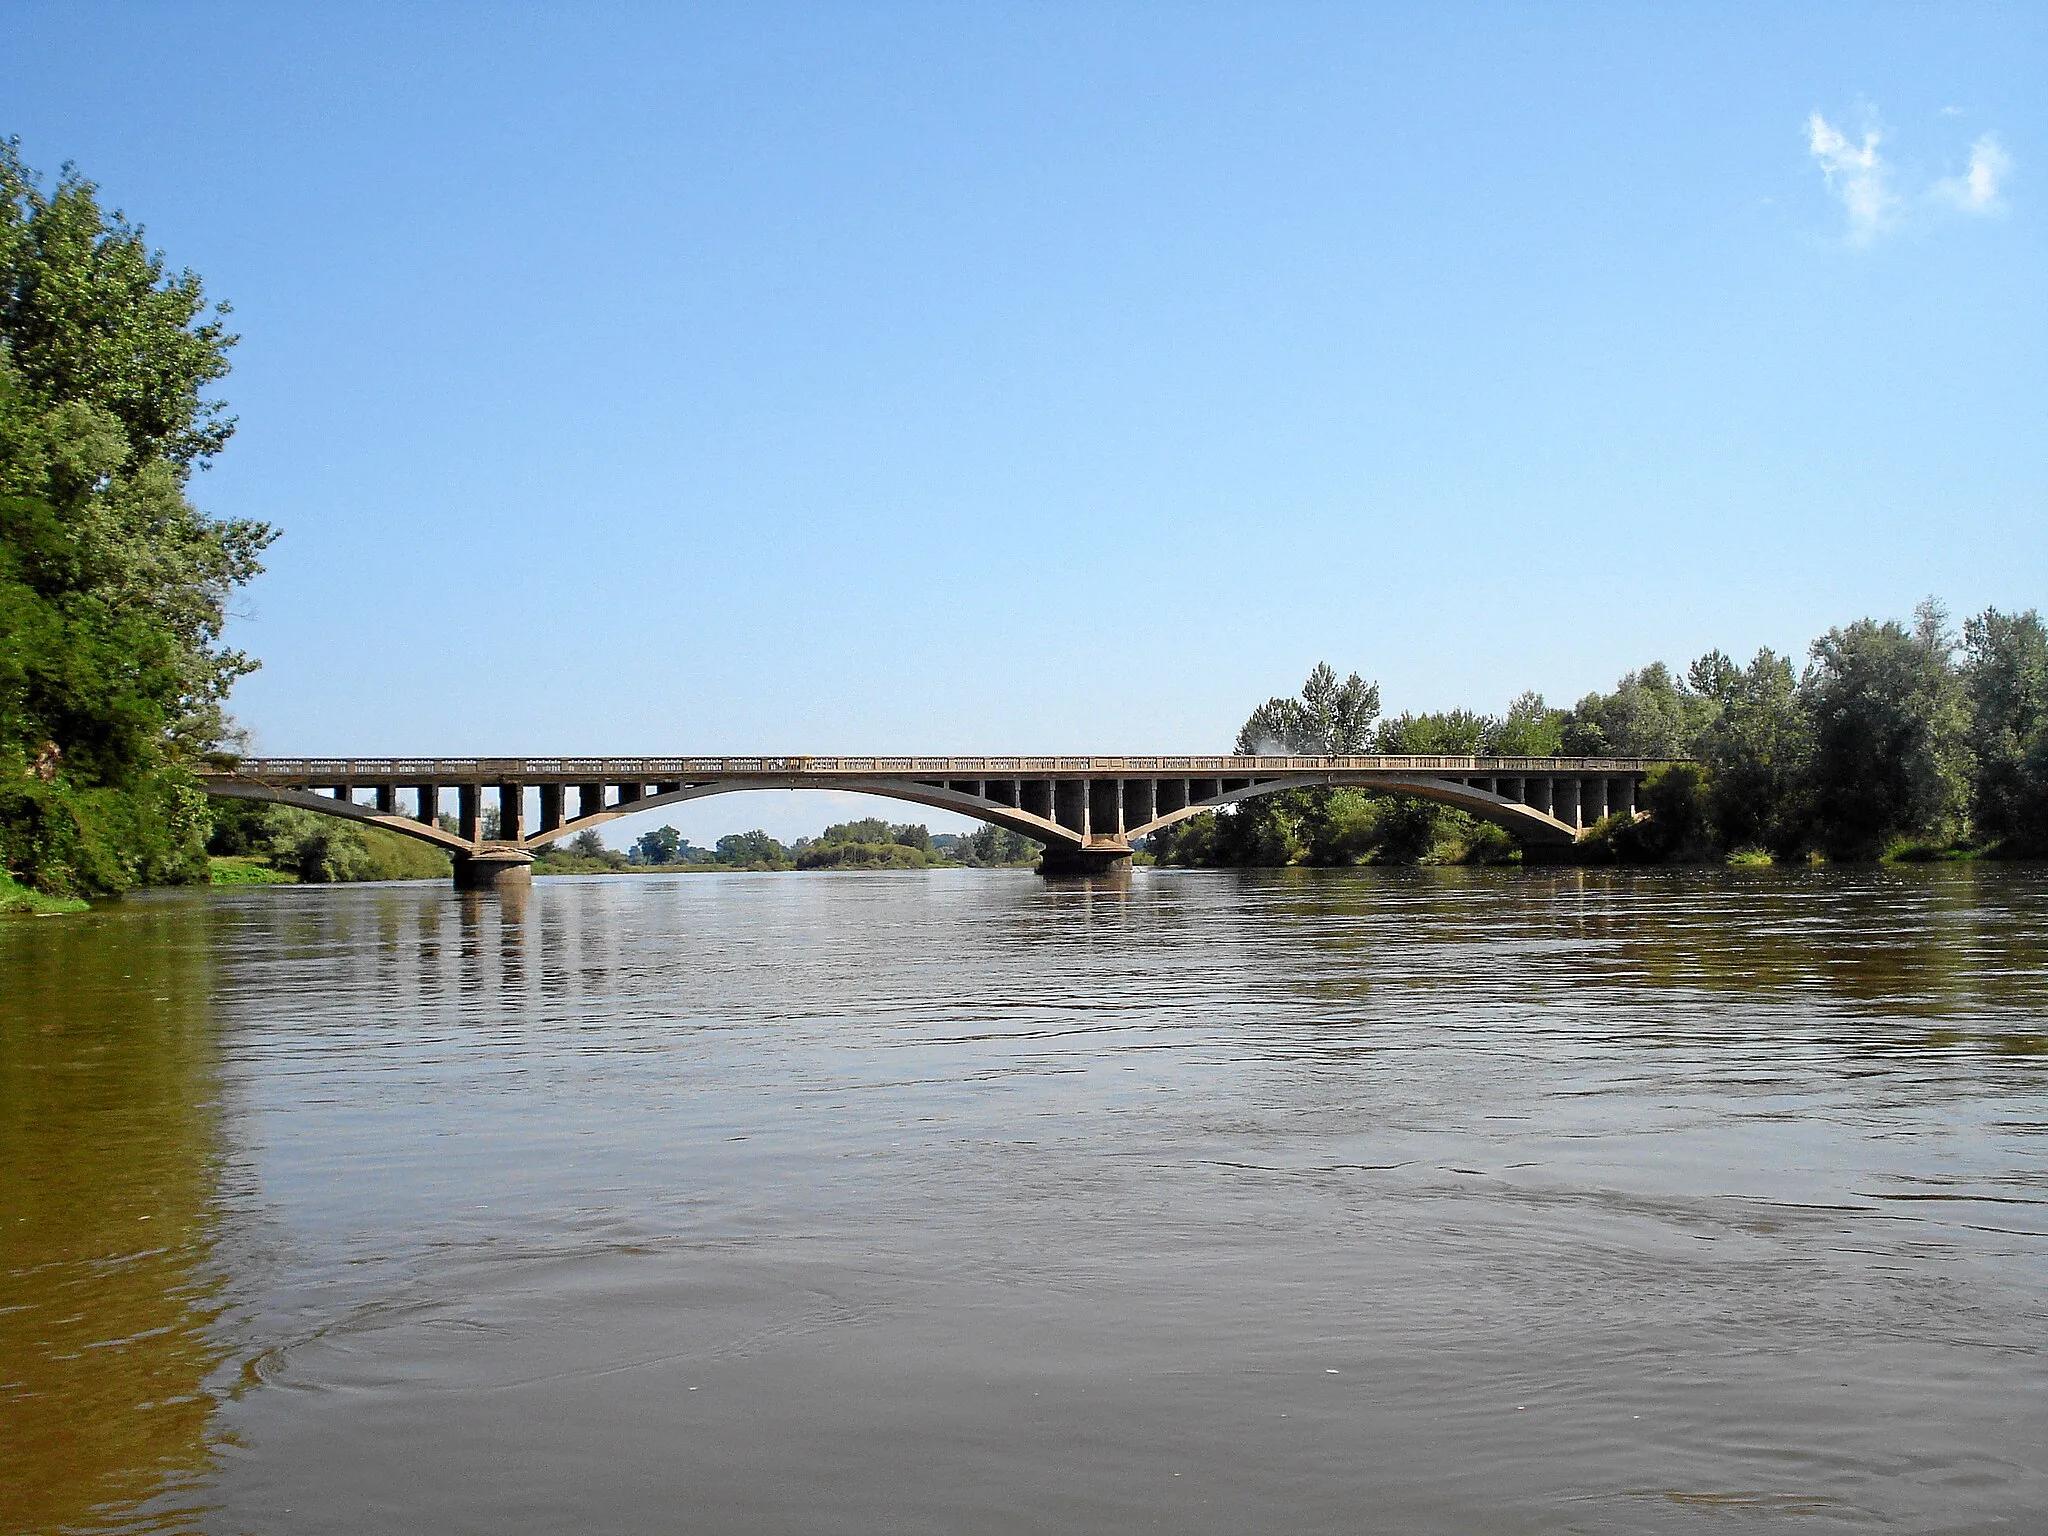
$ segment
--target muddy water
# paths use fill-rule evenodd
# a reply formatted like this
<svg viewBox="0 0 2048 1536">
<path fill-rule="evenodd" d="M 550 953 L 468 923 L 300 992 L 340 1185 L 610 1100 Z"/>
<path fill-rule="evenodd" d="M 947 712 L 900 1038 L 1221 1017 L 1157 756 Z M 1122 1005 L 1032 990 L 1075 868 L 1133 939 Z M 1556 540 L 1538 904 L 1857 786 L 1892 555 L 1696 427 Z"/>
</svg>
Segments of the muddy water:
<svg viewBox="0 0 2048 1536">
<path fill-rule="evenodd" d="M 2048 1509 L 2048 871 L 1942 869 L 1850 872 L 1140 873 L 1126 886 L 1051 887 L 1020 873 L 544 880 L 519 910 L 427 886 L 166 893 L 75 920 L 0 923 L 0 1531 L 1352 1531 L 2033 1530 Z"/>
</svg>

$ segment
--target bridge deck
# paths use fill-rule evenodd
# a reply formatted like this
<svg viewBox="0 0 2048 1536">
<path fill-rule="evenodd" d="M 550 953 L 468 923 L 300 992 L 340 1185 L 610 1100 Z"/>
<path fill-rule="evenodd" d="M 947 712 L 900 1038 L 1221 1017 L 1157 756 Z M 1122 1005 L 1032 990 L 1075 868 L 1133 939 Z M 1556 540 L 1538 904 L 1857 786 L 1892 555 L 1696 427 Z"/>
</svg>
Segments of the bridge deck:
<svg viewBox="0 0 2048 1536">
<path fill-rule="evenodd" d="M 1659 764 L 1659 759 L 1621 758 L 1501 757 L 1438 755 L 1277 756 L 1183 755 L 1145 756 L 839 756 L 791 755 L 742 757 L 665 756 L 661 757 L 396 758 L 252 757 L 219 760 L 203 777 L 242 777 L 276 783 L 349 784 L 482 783 L 515 782 L 527 784 L 757 778 L 765 774 L 912 778 L 1010 776 L 1095 778 L 1171 774 L 1267 775 L 1318 772 L 1414 774 L 1639 774 Z"/>
</svg>

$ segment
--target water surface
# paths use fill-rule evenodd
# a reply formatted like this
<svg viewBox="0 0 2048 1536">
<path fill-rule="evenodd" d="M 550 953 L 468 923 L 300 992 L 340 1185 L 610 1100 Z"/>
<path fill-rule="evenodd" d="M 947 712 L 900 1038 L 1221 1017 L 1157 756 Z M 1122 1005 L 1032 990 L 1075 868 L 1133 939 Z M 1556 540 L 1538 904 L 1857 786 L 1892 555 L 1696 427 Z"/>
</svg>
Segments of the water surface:
<svg viewBox="0 0 2048 1536">
<path fill-rule="evenodd" d="M 1837 872 L 1139 872 L 1127 885 L 1053 886 L 1007 871 L 543 880 L 520 908 L 426 886 L 163 893 L 75 919 L 0 924 L 0 1531 L 1579 1531 L 2036 1529 L 2048 1498 L 2048 875 L 2037 868 Z"/>
</svg>

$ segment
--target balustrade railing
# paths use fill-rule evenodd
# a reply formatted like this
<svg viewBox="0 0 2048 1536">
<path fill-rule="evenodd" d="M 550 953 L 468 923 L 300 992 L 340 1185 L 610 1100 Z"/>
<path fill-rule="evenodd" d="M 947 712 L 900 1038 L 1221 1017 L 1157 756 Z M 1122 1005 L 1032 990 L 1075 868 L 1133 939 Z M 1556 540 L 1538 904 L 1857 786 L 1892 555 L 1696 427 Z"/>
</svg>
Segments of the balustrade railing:
<svg viewBox="0 0 2048 1536">
<path fill-rule="evenodd" d="M 1152 776 L 1193 775 L 1255 777 L 1304 772 L 1364 772 L 1484 775 L 1634 773 L 1655 767 L 1665 759 L 1501 757 L 1442 755 L 1265 756 L 1067 756 L 867 757 L 796 755 L 744 757 L 546 758 L 316 758 L 252 757 L 215 759 L 202 776 L 301 780 L 324 783 L 650 782 L 739 777 L 856 776 L 977 778 L 1045 775 Z"/>
</svg>

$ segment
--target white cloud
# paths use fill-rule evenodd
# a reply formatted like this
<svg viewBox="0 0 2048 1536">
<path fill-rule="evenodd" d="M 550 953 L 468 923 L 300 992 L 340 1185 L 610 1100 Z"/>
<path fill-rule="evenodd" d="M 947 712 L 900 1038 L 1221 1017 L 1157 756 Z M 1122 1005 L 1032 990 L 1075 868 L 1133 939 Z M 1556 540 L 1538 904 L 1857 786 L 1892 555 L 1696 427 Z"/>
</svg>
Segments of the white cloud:
<svg viewBox="0 0 2048 1536">
<path fill-rule="evenodd" d="M 1994 134 L 1984 134 L 1972 144 L 1968 167 L 1963 176 L 1943 179 L 1935 184 L 1933 196 L 1967 213 L 1986 214 L 2002 211 L 2001 187 L 2012 169 L 2012 160 Z"/>
<path fill-rule="evenodd" d="M 1809 150 L 1820 166 L 1831 190 L 1841 199 L 1848 214 L 1850 239 L 1862 244 L 1874 238 L 1893 223 L 1897 201 L 1888 184 L 1889 168 L 1878 149 L 1883 137 L 1878 129 L 1867 129 L 1859 146 L 1827 121 L 1819 111 L 1812 112 L 1808 121 Z"/>
<path fill-rule="evenodd" d="M 1990 216 L 2005 211 L 2004 190 L 2013 169 L 2013 160 L 1995 134 L 1982 134 L 1970 147 L 1967 167 L 1963 174 L 1920 183 L 1902 196 L 1894 187 L 1893 168 L 1880 150 L 1885 138 L 1880 127 L 1867 127 L 1860 140 L 1853 140 L 1816 110 L 1810 114 L 1806 125 L 1809 151 L 1821 170 L 1830 191 L 1840 200 L 1847 215 L 1847 236 L 1853 244 L 1866 244 L 1910 221 L 1919 222 L 1935 209 Z"/>
</svg>

